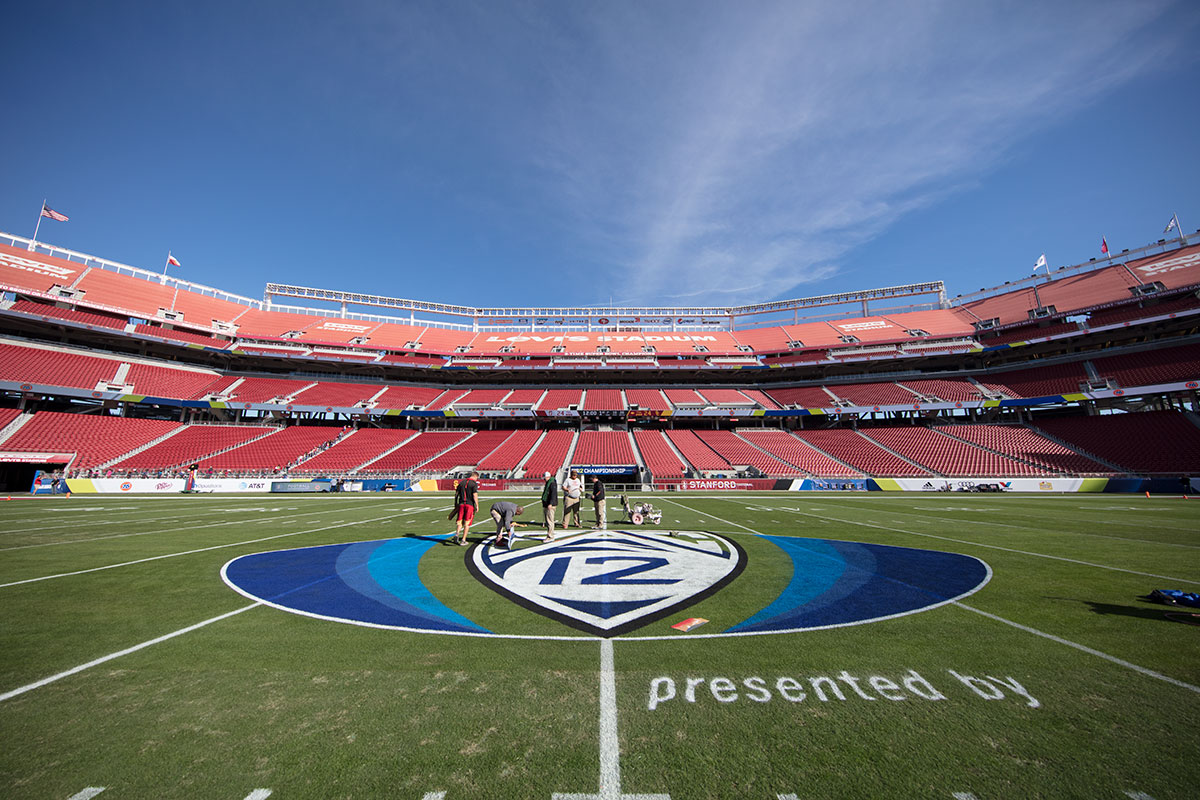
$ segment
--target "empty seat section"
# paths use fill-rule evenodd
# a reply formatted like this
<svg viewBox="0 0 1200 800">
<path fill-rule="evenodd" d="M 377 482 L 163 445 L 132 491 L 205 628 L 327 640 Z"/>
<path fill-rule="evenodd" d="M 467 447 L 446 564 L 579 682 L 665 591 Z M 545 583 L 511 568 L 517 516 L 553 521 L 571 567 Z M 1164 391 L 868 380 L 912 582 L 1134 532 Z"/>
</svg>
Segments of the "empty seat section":
<svg viewBox="0 0 1200 800">
<path fill-rule="evenodd" d="M 726 472 L 731 470 L 731 465 L 706 444 L 692 430 L 670 430 L 665 433 L 670 441 L 691 466 L 700 471 L 717 471 Z"/>
<path fill-rule="evenodd" d="M 751 347 L 755 353 L 774 352 L 783 352 L 789 349 L 790 336 L 782 327 L 773 326 L 771 327 L 750 329 L 734 331 L 732 335 L 738 343 Z"/>
<path fill-rule="evenodd" d="M 946 402 L 966 402 L 979 401 L 983 398 L 974 384 L 964 379 L 960 380 L 948 379 L 928 379 L 926 380 L 906 380 L 900 381 L 901 385 L 918 393 L 923 396 L 930 396 Z"/>
<path fill-rule="evenodd" d="M 459 467 L 477 468 L 480 462 L 506 441 L 512 432 L 490 430 L 477 432 L 445 453 L 423 465 L 422 470 L 430 472 L 443 472 Z"/>
<path fill-rule="evenodd" d="M 1015 397 L 1029 398 L 1081 392 L 1081 384 L 1088 382 L 1088 375 L 1082 362 L 1074 362 L 990 374 L 988 379 L 1008 388 Z"/>
<path fill-rule="evenodd" d="M 0 408 L 0 430 L 2 430 L 16 419 L 22 413 L 19 409 L 9 408 Z"/>
<path fill-rule="evenodd" d="M 698 431 L 697 436 L 733 466 L 750 466 L 769 476 L 789 477 L 799 475 L 800 471 L 793 465 L 786 463 L 756 447 L 733 432 L 729 431 Z"/>
<path fill-rule="evenodd" d="M 259 426 L 188 425 L 181 431 L 143 451 L 112 465 L 117 470 L 130 470 L 159 469 L 189 465 L 220 451 L 241 445 L 272 432 L 274 428 Z"/>
<path fill-rule="evenodd" d="M 563 466 L 575 435 L 573 431 L 553 430 L 546 433 L 526 463 L 524 469 L 524 475 L 531 477 L 539 477 L 545 472 L 557 473 Z"/>
<path fill-rule="evenodd" d="M 537 389 L 517 389 L 512 391 L 503 401 L 502 405 L 507 408 L 524 407 L 532 407 L 541 399 L 544 393 L 543 389 L 539 388 Z"/>
<path fill-rule="evenodd" d="M 1197 474 L 1200 463 L 1200 429 L 1181 413 L 1171 411 L 1148 412 L 1069 418 L 1038 420 L 1035 427 L 1081 450 L 1140 474 L 1166 473 Z"/>
<path fill-rule="evenodd" d="M 99 313 L 58 307 L 53 305 L 25 300 L 19 300 L 10 307 L 12 311 L 49 317 L 100 327 L 115 329 L 123 329 L 128 322 L 128 317 L 119 317 Z"/>
<path fill-rule="evenodd" d="M 743 408 L 753 406 L 754 402 L 739 390 L 720 388 L 705 388 L 698 392 L 711 405 L 722 406 L 739 407 Z"/>
<path fill-rule="evenodd" d="M 549 389 L 538 406 L 538 410 L 558 410 L 567 409 L 571 406 L 579 406 L 582 400 L 582 390 L 576 389 Z"/>
<path fill-rule="evenodd" d="M 704 399 L 695 389 L 666 389 L 664 392 L 668 401 L 675 407 L 702 407 L 708 404 Z"/>
<path fill-rule="evenodd" d="M 70 465 L 72 470 L 92 468 L 113 460 L 180 427 L 181 423 L 159 420 L 150 420 L 44 411 L 37 414 L 3 443 L 4 450 L 26 452 L 77 453 L 77 457 Z"/>
<path fill-rule="evenodd" d="M 335 439 L 341 432 L 340 428 L 315 426 L 307 427 L 296 426 L 282 429 L 265 437 L 201 461 L 200 468 L 222 471 L 283 471 L 298 459 L 320 446 Z"/>
<path fill-rule="evenodd" d="M 676 454 L 662 431 L 652 430 L 636 430 L 633 434 L 644 464 L 656 480 L 678 479 L 687 475 L 688 467 Z"/>
<path fill-rule="evenodd" d="M 142 324 L 137 324 L 134 332 L 168 339 L 211 347 L 225 349 L 232 343 L 228 340 L 222 339 L 201 334 L 158 326 Z"/>
<path fill-rule="evenodd" d="M 577 465 L 636 465 L 636 460 L 628 433 L 623 431 L 582 431 L 571 462 Z"/>
<path fill-rule="evenodd" d="M 620 410 L 626 408 L 623 400 L 619 389 L 588 389 L 584 397 L 584 410 Z"/>
<path fill-rule="evenodd" d="M 455 402 L 454 406 L 490 407 L 501 405 L 506 396 L 511 392 L 507 389 L 476 389 L 469 391 L 466 395 Z"/>
<path fill-rule="evenodd" d="M 423 408 L 444 392 L 440 389 L 431 387 L 401 386 L 390 386 L 375 401 L 375 408 L 394 409 L 406 409 L 410 407 Z"/>
<path fill-rule="evenodd" d="M 1024 426 L 984 424 L 980 425 L 946 425 L 938 430 L 987 448 L 1018 458 L 1036 463 L 1053 471 L 1071 473 L 1115 474 L 1112 469 L 1046 438 Z"/>
<path fill-rule="evenodd" d="M 115 376 L 120 361 L 49 349 L 0 344 L 0 379 L 27 383 L 90 389 L 94 389 L 98 381 L 109 381 Z"/>
<path fill-rule="evenodd" d="M 40 254 L 34 254 L 22 248 L 18 248 L 5 244 L 0 245 L 0 285 L 13 289 L 24 289 L 42 292 L 46 292 L 55 285 L 69 286 L 87 268 L 80 264 Z"/>
<path fill-rule="evenodd" d="M 779 410 L 780 406 L 771 397 L 761 390 L 751 390 L 742 390 L 745 395 L 752 400 L 757 403 L 766 410 Z"/>
<path fill-rule="evenodd" d="M 190 400 L 200 398 L 208 394 L 210 388 L 223 378 L 216 373 L 136 363 L 132 363 L 124 380 L 128 384 L 132 384 L 134 393 L 149 396 Z"/>
<path fill-rule="evenodd" d="M 1200 300 L 1194 292 L 1180 296 L 1164 299 L 1156 303 L 1142 305 L 1135 303 L 1115 309 L 1093 312 L 1088 319 L 1089 327 L 1093 328 L 1175 313 L 1200 307 Z"/>
<path fill-rule="evenodd" d="M 631 407 L 635 405 L 641 410 L 661 411 L 668 410 L 670 406 L 662 392 L 657 389 L 626 389 L 625 394 L 627 402 Z"/>
<path fill-rule="evenodd" d="M 989 347 L 1007 343 L 1022 341 L 1033 341 L 1060 334 L 1078 331 L 1079 327 L 1075 322 L 1042 326 L 1038 325 L 1024 326 L 1005 330 L 994 336 L 986 337 L 979 337 L 980 344 L 985 347 Z"/>
<path fill-rule="evenodd" d="M 400 473 L 413 471 L 442 452 L 455 446 L 468 436 L 468 431 L 426 431 L 407 441 L 397 449 L 366 466 L 362 471 L 376 473 Z"/>
<path fill-rule="evenodd" d="M 737 434 L 747 441 L 807 473 L 821 477 L 861 477 L 862 473 L 842 464 L 786 431 L 780 430 L 763 429 L 742 431 Z"/>
<path fill-rule="evenodd" d="M 485 457 L 481 459 L 477 466 L 480 471 L 510 473 L 531 450 L 541 436 L 541 432 L 534 430 L 517 430 L 502 444 Z"/>
<path fill-rule="evenodd" d="M 787 387 L 770 389 L 768 394 L 783 406 L 797 406 L 803 408 L 826 408 L 835 407 L 836 401 L 820 386 L 805 386 L 803 387 Z"/>
<path fill-rule="evenodd" d="M 909 404 L 919 401 L 918 396 L 894 383 L 872 383 L 837 385 L 826 387 L 840 398 L 847 401 L 856 406 L 864 406 Z"/>
<path fill-rule="evenodd" d="M 303 390 L 290 401 L 299 405 L 334 407 L 352 407 L 360 402 L 364 402 L 379 392 L 381 387 L 377 384 L 328 382 L 322 381 L 315 385 Z"/>
<path fill-rule="evenodd" d="M 447 389 L 427 405 L 427 410 L 441 410 L 449 407 L 455 402 L 466 395 L 469 391 L 458 389 Z"/>
<path fill-rule="evenodd" d="M 345 437 L 328 449 L 301 463 L 295 471 L 310 474 L 332 474 L 350 472 L 375 459 L 416 435 L 415 431 L 391 429 L 361 428 Z"/>
<path fill-rule="evenodd" d="M 85 301 L 134 312 L 136 316 L 153 320 L 157 315 L 159 308 L 169 309 L 174 307 L 175 293 L 173 287 L 162 285 L 156 280 L 148 280 L 130 275 L 123 275 L 96 267 L 86 271 L 75 287 L 86 292 Z"/>
<path fill-rule="evenodd" d="M 1200 345 L 1188 345 L 1094 359 L 1093 365 L 1100 376 L 1114 378 L 1123 387 L 1132 387 L 1185 382 L 1200 378 Z"/>
<path fill-rule="evenodd" d="M 906 461 L 852 430 L 843 429 L 796 431 L 795 436 L 840 461 L 847 463 L 869 475 L 902 477 L 929 476 L 929 471 Z"/>
<path fill-rule="evenodd" d="M 863 432 L 869 437 L 909 459 L 917 462 L 940 474 L 951 476 L 1017 476 L 1049 474 L 1046 470 L 1008 458 L 926 428 L 916 427 L 876 428 Z"/>
<path fill-rule="evenodd" d="M 311 383 L 311 381 L 284 379 L 249 377 L 232 389 L 231 399 L 238 403 L 266 403 L 277 399 L 281 400 L 299 391 Z"/>
</svg>

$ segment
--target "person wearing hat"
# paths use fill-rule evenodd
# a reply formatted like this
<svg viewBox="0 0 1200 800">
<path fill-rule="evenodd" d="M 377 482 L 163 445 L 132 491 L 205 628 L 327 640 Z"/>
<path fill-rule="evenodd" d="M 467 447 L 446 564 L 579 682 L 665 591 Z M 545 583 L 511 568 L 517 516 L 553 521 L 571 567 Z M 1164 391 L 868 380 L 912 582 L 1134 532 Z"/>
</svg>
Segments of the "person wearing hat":
<svg viewBox="0 0 1200 800">
<path fill-rule="evenodd" d="M 541 499 L 543 507 L 547 535 L 544 541 L 553 541 L 555 533 L 555 519 L 557 511 L 558 491 L 556 480 L 551 472 L 546 472 L 544 485 Z"/>
<path fill-rule="evenodd" d="M 573 526 L 579 528 L 583 527 L 581 513 L 581 506 L 583 483 L 575 470 L 571 470 L 563 485 L 563 501 L 564 505 L 563 520 L 564 530 Z"/>
</svg>

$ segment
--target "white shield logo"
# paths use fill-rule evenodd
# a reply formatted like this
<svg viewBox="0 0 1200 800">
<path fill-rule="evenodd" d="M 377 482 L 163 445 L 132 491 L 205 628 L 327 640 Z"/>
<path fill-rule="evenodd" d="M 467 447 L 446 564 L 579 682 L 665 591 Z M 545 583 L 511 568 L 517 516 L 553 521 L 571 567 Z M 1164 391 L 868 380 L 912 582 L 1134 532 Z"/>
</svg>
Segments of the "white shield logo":
<svg viewBox="0 0 1200 800">
<path fill-rule="evenodd" d="M 707 532 L 678 532 L 671 536 L 619 530 L 589 532 L 519 550 L 496 549 L 489 544 L 473 547 L 467 563 L 475 577 L 520 605 L 583 631 L 606 637 L 628 632 L 693 604 L 723 588 L 745 568 L 745 554 L 735 542 Z"/>
</svg>

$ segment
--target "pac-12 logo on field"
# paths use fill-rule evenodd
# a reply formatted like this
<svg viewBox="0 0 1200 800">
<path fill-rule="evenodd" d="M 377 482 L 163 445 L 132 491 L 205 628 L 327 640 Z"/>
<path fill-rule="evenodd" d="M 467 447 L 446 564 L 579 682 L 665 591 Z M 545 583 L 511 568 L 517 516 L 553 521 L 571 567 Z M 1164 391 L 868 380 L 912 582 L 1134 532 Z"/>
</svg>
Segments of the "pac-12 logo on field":
<svg viewBox="0 0 1200 800">
<path fill-rule="evenodd" d="M 486 546 L 473 548 L 468 566 L 479 580 L 524 607 L 578 629 L 601 636 L 613 636 L 644 625 L 694 603 L 720 590 L 745 569 L 745 555 L 734 542 L 711 533 L 685 533 L 672 538 L 624 531 L 598 532 L 518 550 L 504 550 Z"/>
</svg>

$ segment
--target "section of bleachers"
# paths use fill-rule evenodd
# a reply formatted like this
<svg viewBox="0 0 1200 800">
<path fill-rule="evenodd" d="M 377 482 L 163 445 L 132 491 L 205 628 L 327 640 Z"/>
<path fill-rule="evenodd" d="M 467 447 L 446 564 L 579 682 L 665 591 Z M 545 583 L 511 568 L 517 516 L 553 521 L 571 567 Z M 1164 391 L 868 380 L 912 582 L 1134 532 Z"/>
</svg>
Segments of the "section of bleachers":
<svg viewBox="0 0 1200 800">
<path fill-rule="evenodd" d="M 133 393 L 147 396 L 186 399 L 197 399 L 206 395 L 214 384 L 221 380 L 221 376 L 213 372 L 154 365 L 140 362 L 131 363 L 123 382 L 133 386 Z"/>
<path fill-rule="evenodd" d="M 739 467 L 748 466 L 756 468 L 765 475 L 772 477 L 791 477 L 799 475 L 800 471 L 793 465 L 786 463 L 754 446 L 731 431 L 700 431 L 696 432 L 699 439 L 714 450 L 719 456 L 733 466 Z"/>
<path fill-rule="evenodd" d="M 181 427 L 180 423 L 167 421 L 40 411 L 3 444 L 7 451 L 32 452 L 76 453 L 77 457 L 70 465 L 72 470 L 92 468 L 117 458 Z"/>
<path fill-rule="evenodd" d="M 218 338 L 176 329 L 172 329 L 154 325 L 137 324 L 134 332 L 167 339 L 222 349 L 226 349 L 232 342 Z"/>
<path fill-rule="evenodd" d="M 447 389 L 427 405 L 427 410 L 442 410 L 450 407 L 458 400 L 466 396 L 469 390 L 457 389 Z"/>
<path fill-rule="evenodd" d="M 415 436 L 416 432 L 409 430 L 361 428 L 346 436 L 332 446 L 298 465 L 296 472 L 316 475 L 349 472 L 379 457 L 386 452 Z"/>
<path fill-rule="evenodd" d="M 5 244 L 0 244 L 0 285 L 17 290 L 22 289 L 46 293 L 55 285 L 68 286 L 86 269 L 83 265 L 65 260 L 34 253 Z"/>
<path fill-rule="evenodd" d="M 45 348 L 31 347 L 0 343 L 0 379 L 25 383 L 90 389 L 94 389 L 99 381 L 111 381 L 121 363 L 116 360 Z"/>
<path fill-rule="evenodd" d="M 635 405 L 641 410 L 659 411 L 668 410 L 670 406 L 660 389 L 626 389 L 625 394 L 627 402 L 631 407 Z"/>
<path fill-rule="evenodd" d="M 201 468 L 207 470 L 241 472 L 245 471 L 260 472 L 282 472 L 296 460 L 322 445 L 333 441 L 342 432 L 340 428 L 321 426 L 295 426 L 283 429 L 257 440 L 199 462 Z"/>
<path fill-rule="evenodd" d="M 971 402 L 983 399 L 976 385 L 964 379 L 957 380 L 951 379 L 937 379 L 915 380 L 906 379 L 898 382 L 903 386 L 923 396 L 934 397 L 946 402 Z"/>
<path fill-rule="evenodd" d="M 1079 449 L 1139 474 L 1167 473 L 1197 475 L 1200 471 L 1200 429 L 1181 413 L 1172 411 L 1153 411 L 1149 412 L 1038 420 L 1034 427 Z"/>
<path fill-rule="evenodd" d="M 892 382 L 880 383 L 845 384 L 831 385 L 826 387 L 841 399 L 848 401 L 851 405 L 862 406 L 909 404 L 919 401 L 918 397 L 911 392 Z"/>
<path fill-rule="evenodd" d="M 577 465 L 598 465 L 619 466 L 635 465 L 636 461 L 628 433 L 624 431 L 582 431 L 571 461 Z"/>
<path fill-rule="evenodd" d="M 820 477 L 861 477 L 861 473 L 842 464 L 786 431 L 776 429 L 740 430 L 738 436 L 766 451 L 782 461 L 795 466 L 804 472 Z"/>
<path fill-rule="evenodd" d="M 803 408 L 828 408 L 836 406 L 836 401 L 821 386 L 776 387 L 768 390 L 769 396 L 782 406 L 797 406 Z"/>
<path fill-rule="evenodd" d="M 1088 457 L 1075 452 L 1023 426 L 984 424 L 971 425 L 956 424 L 939 427 L 939 431 L 1007 455 L 1038 464 L 1052 471 L 1073 474 L 1114 474 L 1112 469 Z"/>
<path fill-rule="evenodd" d="M 375 408 L 392 409 L 406 409 L 410 407 L 423 408 L 443 393 L 442 389 L 433 387 L 411 386 L 393 386 L 388 387 L 375 401 Z"/>
<path fill-rule="evenodd" d="M 704 472 L 732 472 L 732 466 L 691 430 L 672 429 L 666 432 L 668 438 L 682 456 L 697 470 Z"/>
<path fill-rule="evenodd" d="M 620 410 L 625 408 L 620 389 L 588 389 L 584 395 L 584 410 Z"/>
<path fill-rule="evenodd" d="M 1080 326 L 1074 322 L 1063 322 L 1046 326 L 1038 325 L 1021 326 L 1003 331 L 996 335 L 987 337 L 980 337 L 979 342 L 984 347 L 990 347 L 1002 344 L 1021 341 L 1033 341 L 1043 338 L 1078 331 Z"/>
<path fill-rule="evenodd" d="M 716 406 L 740 408 L 753 407 L 754 402 L 739 390 L 724 388 L 704 388 L 697 391 L 710 404 Z"/>
<path fill-rule="evenodd" d="M 380 388 L 379 384 L 363 383 L 346 383 L 326 381 L 320 381 L 315 385 L 303 390 L 292 398 L 291 402 L 295 404 L 322 407 L 351 407 L 370 398 L 379 392 Z"/>
<path fill-rule="evenodd" d="M 575 435 L 573 431 L 553 430 L 546 432 L 524 466 L 524 474 L 529 477 L 540 477 L 545 471 L 556 473 L 562 469 Z"/>
<path fill-rule="evenodd" d="M 950 476 L 1033 476 L 1050 474 L 1047 470 L 994 453 L 927 428 L 911 427 L 873 428 L 862 432 L 867 436 L 908 459 L 921 464 L 939 474 Z"/>
<path fill-rule="evenodd" d="M 239 403 L 266 403 L 278 399 L 284 399 L 298 392 L 313 381 L 309 381 L 275 378 L 248 377 L 232 389 L 232 401 Z"/>
<path fill-rule="evenodd" d="M 494 430 L 478 431 L 445 453 L 423 465 L 420 469 L 427 472 L 444 472 L 460 466 L 467 467 L 477 467 L 479 463 L 500 446 L 512 435 L 512 431 Z"/>
<path fill-rule="evenodd" d="M 509 389 L 474 389 L 467 392 L 467 394 L 454 402 L 455 407 L 482 407 L 486 408 L 501 405 L 506 396 L 511 393 Z"/>
<path fill-rule="evenodd" d="M 18 300 L 11 307 L 12 311 L 65 320 L 78 323 L 113 329 L 122 329 L 128 323 L 128 319 L 100 313 L 96 313 L 66 308 L 60 308 L 54 305 L 24 300 Z"/>
<path fill-rule="evenodd" d="M 675 408 L 698 407 L 702 407 L 708 404 L 705 400 L 695 389 L 684 389 L 674 388 L 664 390 L 667 399 Z"/>
<path fill-rule="evenodd" d="M 1089 318 L 1089 327 L 1093 328 L 1128 322 L 1200 308 L 1200 300 L 1193 291 L 1184 295 L 1165 299 L 1153 304 L 1149 303 L 1143 304 L 1134 303 L 1121 307 L 1092 313 Z"/>
<path fill-rule="evenodd" d="M 0 408 L 0 432 L 16 419 L 22 413 L 19 409 L 11 408 Z"/>
<path fill-rule="evenodd" d="M 401 473 L 414 470 L 443 451 L 453 447 L 469 436 L 467 431 L 426 431 L 411 439 L 395 450 L 363 468 L 362 472 L 383 473 Z"/>
<path fill-rule="evenodd" d="M 219 451 L 238 446 L 269 433 L 274 429 L 265 426 L 189 425 L 167 439 L 112 465 L 116 470 L 150 470 L 189 465 Z"/>
<path fill-rule="evenodd" d="M 561 410 L 574 406 L 578 407 L 582 401 L 582 391 L 578 389 L 548 389 L 538 406 L 538 410 Z"/>
<path fill-rule="evenodd" d="M 769 396 L 764 392 L 760 390 L 752 390 L 748 389 L 742 391 L 746 396 L 767 410 L 779 410 L 780 406 Z"/>
<path fill-rule="evenodd" d="M 1114 378 L 1123 388 L 1185 382 L 1200 379 L 1200 345 L 1187 345 L 1094 359 L 1092 363 L 1100 376 Z"/>
<path fill-rule="evenodd" d="M 1074 362 L 993 373 L 987 378 L 1005 388 L 1005 393 L 1013 397 L 1024 398 L 1038 397 L 1081 392 L 1081 384 L 1087 383 L 1088 375 L 1082 362 Z"/>
<path fill-rule="evenodd" d="M 686 476 L 688 467 L 679 458 L 671 447 L 662 431 L 654 430 L 636 430 L 633 435 L 644 464 L 656 480 L 677 479 Z"/>
<path fill-rule="evenodd" d="M 756 353 L 788 352 L 790 339 L 786 331 L 781 326 L 767 326 L 769 327 L 756 328 L 734 331 L 733 335 L 738 343 L 749 346 Z"/>
<path fill-rule="evenodd" d="M 847 463 L 871 476 L 906 477 L 929 476 L 929 471 L 910 463 L 881 447 L 875 442 L 866 438 L 855 431 L 846 429 L 830 429 L 826 430 L 808 430 L 794 432 L 797 437 L 840 461 Z"/>
<path fill-rule="evenodd" d="M 535 389 L 516 389 L 510 392 L 504 399 L 502 405 L 507 408 L 528 407 L 535 406 L 546 391 L 540 388 Z"/>
<path fill-rule="evenodd" d="M 524 457 L 538 441 L 541 436 L 541 431 L 526 429 L 517 430 L 498 447 L 479 461 L 478 468 L 481 472 L 495 473 L 499 472 L 507 474 L 514 470 Z"/>
</svg>

